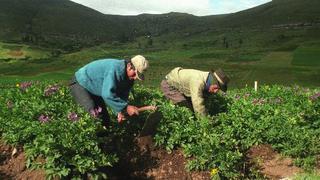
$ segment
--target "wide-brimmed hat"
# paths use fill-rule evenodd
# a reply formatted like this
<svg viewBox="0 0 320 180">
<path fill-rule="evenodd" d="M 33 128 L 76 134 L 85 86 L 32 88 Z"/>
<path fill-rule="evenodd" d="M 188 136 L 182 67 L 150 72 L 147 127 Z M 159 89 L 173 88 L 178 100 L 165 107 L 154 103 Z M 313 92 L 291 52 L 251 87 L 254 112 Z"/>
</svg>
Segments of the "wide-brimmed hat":
<svg viewBox="0 0 320 180">
<path fill-rule="evenodd" d="M 225 92 L 227 91 L 227 86 L 229 81 L 230 81 L 229 77 L 225 74 L 223 70 L 219 68 L 220 69 L 218 69 L 213 72 L 213 76 L 216 80 L 221 90 Z"/>
<path fill-rule="evenodd" d="M 137 79 L 142 80 L 144 80 L 144 77 L 143 72 L 148 68 L 149 64 L 145 57 L 144 57 L 141 55 L 137 55 L 132 58 L 131 57 L 131 62 L 133 65 L 136 71 L 136 75 Z"/>
</svg>

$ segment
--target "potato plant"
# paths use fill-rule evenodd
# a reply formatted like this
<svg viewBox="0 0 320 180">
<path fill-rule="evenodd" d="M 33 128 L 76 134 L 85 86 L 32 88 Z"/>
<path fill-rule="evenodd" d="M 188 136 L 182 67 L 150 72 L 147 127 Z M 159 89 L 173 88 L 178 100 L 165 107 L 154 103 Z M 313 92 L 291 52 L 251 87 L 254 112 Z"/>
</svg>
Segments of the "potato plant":
<svg viewBox="0 0 320 180">
<path fill-rule="evenodd" d="M 2 139 L 8 143 L 17 146 L 23 146 L 27 159 L 27 168 L 44 168 L 48 178 L 57 177 L 79 179 L 90 177 L 94 179 L 107 178 L 102 168 L 114 166 L 120 155 L 132 148 L 130 143 L 137 136 L 147 118 L 161 118 L 154 139 L 157 146 L 167 149 L 169 153 L 174 149 L 181 148 L 188 160 L 187 169 L 192 170 L 214 170 L 214 177 L 231 178 L 235 179 L 253 177 L 248 171 L 245 154 L 251 146 L 262 144 L 270 144 L 276 150 L 284 155 L 294 158 L 296 164 L 310 170 L 315 167 L 320 150 L 320 89 L 307 89 L 299 87 L 263 86 L 256 92 L 249 88 L 232 90 L 225 94 L 218 94 L 207 97 L 206 105 L 211 115 L 206 117 L 195 115 L 187 108 L 174 105 L 164 98 L 163 94 L 157 90 L 136 86 L 133 93 L 130 97 L 130 102 L 138 106 L 149 105 L 156 105 L 161 116 L 150 116 L 152 112 L 144 112 L 138 116 L 129 118 L 120 125 L 112 114 L 111 124 L 109 128 L 103 129 L 101 121 L 86 112 L 80 107 L 74 103 L 67 86 L 52 82 L 25 82 L 15 85 L 4 85 L 0 92 L 0 131 Z M 98 136 L 102 131 L 104 136 Z"/>
<path fill-rule="evenodd" d="M 104 153 L 100 147 L 101 141 L 96 134 L 102 127 L 101 122 L 86 113 L 72 101 L 68 88 L 62 85 L 36 82 L 24 82 L 7 88 L 1 91 L 0 106 L 0 129 L 2 138 L 10 144 L 23 146 L 27 159 L 27 167 L 32 168 L 44 168 L 49 179 L 54 176 L 79 178 L 85 175 L 95 177 L 105 177 L 105 175 L 97 171 L 99 167 L 106 166 L 112 166 L 117 160 L 116 154 L 110 153 Z"/>
<path fill-rule="evenodd" d="M 271 144 L 273 148 L 284 155 L 294 158 L 296 164 L 308 170 L 314 169 L 320 150 L 320 96 L 319 89 L 305 89 L 298 87 L 286 87 L 274 85 L 261 87 L 257 92 L 250 88 L 230 91 L 226 95 L 220 94 L 209 97 L 207 105 L 212 115 L 211 117 L 194 117 L 188 110 L 164 103 L 160 109 L 162 111 L 163 117 L 158 128 L 159 131 L 155 138 L 157 144 L 163 145 L 169 150 L 179 147 L 183 149 L 184 154 L 189 160 L 187 168 L 191 170 L 208 170 L 217 168 L 221 177 L 234 178 L 244 178 L 248 176 L 246 168 L 245 154 L 252 145 L 265 144 Z"/>
</svg>

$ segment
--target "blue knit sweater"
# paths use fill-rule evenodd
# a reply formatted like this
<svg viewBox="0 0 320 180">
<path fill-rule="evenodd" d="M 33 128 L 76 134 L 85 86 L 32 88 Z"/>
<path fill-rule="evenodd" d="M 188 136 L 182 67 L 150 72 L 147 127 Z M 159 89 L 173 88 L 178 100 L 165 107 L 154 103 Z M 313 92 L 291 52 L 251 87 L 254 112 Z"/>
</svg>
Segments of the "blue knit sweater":
<svg viewBox="0 0 320 180">
<path fill-rule="evenodd" d="M 90 63 L 79 69 L 75 74 L 78 83 L 91 93 L 95 95 L 100 96 L 104 99 L 105 103 L 113 110 L 115 114 L 124 110 L 128 104 L 127 104 L 129 93 L 133 85 L 133 81 L 128 79 L 126 71 L 126 64 L 125 60 L 109 59 L 100 59 L 102 60 L 97 60 Z"/>
</svg>

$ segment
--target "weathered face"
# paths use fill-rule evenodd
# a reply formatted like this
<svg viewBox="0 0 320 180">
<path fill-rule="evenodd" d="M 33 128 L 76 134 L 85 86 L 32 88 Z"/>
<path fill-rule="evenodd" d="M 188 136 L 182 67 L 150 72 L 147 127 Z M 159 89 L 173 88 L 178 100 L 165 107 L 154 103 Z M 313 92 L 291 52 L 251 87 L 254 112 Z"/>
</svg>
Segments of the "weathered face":
<svg viewBox="0 0 320 180">
<path fill-rule="evenodd" d="M 214 85 L 210 85 L 208 92 L 210 93 L 214 93 L 212 94 L 219 92 L 217 91 L 221 88 L 216 84 L 212 84 Z"/>
<path fill-rule="evenodd" d="M 136 80 L 137 78 L 137 70 L 135 70 L 134 66 L 130 63 L 128 63 L 126 69 L 128 78 L 131 80 Z"/>
</svg>

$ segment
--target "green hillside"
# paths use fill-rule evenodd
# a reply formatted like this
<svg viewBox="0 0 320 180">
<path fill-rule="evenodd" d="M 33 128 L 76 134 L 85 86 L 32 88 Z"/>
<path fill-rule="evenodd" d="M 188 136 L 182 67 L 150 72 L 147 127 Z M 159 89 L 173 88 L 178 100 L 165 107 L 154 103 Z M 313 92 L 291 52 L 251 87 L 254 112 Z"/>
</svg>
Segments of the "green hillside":
<svg viewBox="0 0 320 180">
<path fill-rule="evenodd" d="M 96 42 L 110 40 L 116 36 L 121 28 L 121 26 L 116 22 L 121 21 L 125 23 L 126 18 L 118 16 L 107 16 L 78 4 L 65 0 L 0 0 L 0 15 L 1 31 L 0 38 L 6 41 L 26 42 L 28 43 L 39 44 L 43 46 L 53 46 L 62 47 L 69 44 L 76 45 L 76 43 L 80 43 L 88 45 L 94 45 Z"/>
<path fill-rule="evenodd" d="M 117 41 L 124 42 L 131 41 L 135 38 L 142 35 L 166 33 L 179 30 L 184 28 L 191 22 L 195 24 L 198 18 L 190 15 L 175 13 L 160 15 L 121 16 L 113 15 L 105 15 L 96 11 L 70 1 L 66 0 L 0 0 L 0 41 L 15 42 L 30 43 L 43 46 L 52 47 L 58 47 L 67 50 L 77 49 L 77 46 L 91 46 L 105 42 Z"/>
<path fill-rule="evenodd" d="M 304 26 L 318 25 L 319 27 L 320 21 L 320 1 L 316 0 L 274 0 L 271 2 L 267 3 L 260 6 L 249 9 L 236 13 L 230 14 L 225 18 L 218 22 L 218 25 L 226 27 L 267 27 L 280 25 L 297 26 Z"/>
<path fill-rule="evenodd" d="M 144 158 L 154 153 L 140 153 L 132 143 L 142 128 L 143 123 L 149 119 L 159 119 L 158 131 L 153 140 L 159 145 L 172 152 L 170 161 L 163 161 L 167 156 L 157 156 L 157 161 L 162 161 L 171 172 L 167 173 L 160 164 L 157 168 L 164 174 L 172 175 L 175 157 L 185 157 L 185 161 L 178 158 L 181 167 L 193 170 L 211 172 L 211 179 L 263 179 L 267 178 L 259 167 L 270 162 L 257 157 L 248 157 L 250 149 L 258 147 L 258 152 L 266 152 L 260 145 L 272 148 L 272 159 L 277 159 L 276 165 L 283 165 L 276 154 L 281 153 L 281 157 L 295 159 L 287 165 L 293 167 L 298 166 L 308 171 L 300 173 L 319 173 L 312 168 L 319 168 L 320 78 L 320 0 L 274 0 L 263 5 L 232 14 L 205 16 L 195 16 L 190 14 L 173 12 L 159 15 L 145 14 L 130 16 L 106 15 L 68 0 L 0 0 L 0 123 L 0 133 L 2 140 L 17 146 L 18 154 L 23 150 L 26 154 L 27 168 L 45 168 L 48 179 L 104 179 L 110 173 L 106 166 L 114 165 L 110 171 L 112 180 L 113 170 L 127 178 L 120 179 L 159 177 L 151 173 L 155 162 Z M 111 128 L 104 129 L 99 121 L 94 120 L 72 101 L 68 85 L 75 72 L 84 65 L 95 60 L 106 58 L 128 59 L 140 53 L 149 60 L 150 66 L 145 73 L 145 80 L 135 82 L 135 97 L 129 97 L 133 105 L 142 106 L 150 104 L 158 107 L 158 113 L 144 112 L 121 125 L 111 115 Z M 217 94 L 208 98 L 207 107 L 213 117 L 197 117 L 185 108 L 174 106 L 164 98 L 158 87 L 166 74 L 175 67 L 191 68 L 206 71 L 222 68 L 231 79 L 228 85 L 228 93 Z M 0 169 L 4 167 L 15 176 L 7 176 L 5 172 L 0 172 L 0 179 L 20 179 L 13 167 L 13 162 L 19 162 L 19 168 L 24 161 L 10 148 L 3 147 L 0 140 L 0 149 L 5 151 L 0 157 L 2 162 Z M 310 175 L 299 174 L 293 179 L 308 179 Z M 201 177 L 188 175 L 183 176 L 179 173 L 175 177 L 180 178 Z M 258 91 L 253 88 L 256 80 L 258 84 Z M 129 157 L 130 164 L 121 159 Z M 144 176 L 135 169 L 150 175 Z M 131 168 L 131 162 L 139 166 Z M 103 131 L 105 137 L 97 136 Z"/>
<path fill-rule="evenodd" d="M 123 42 L 132 41 L 138 37 L 144 35 L 148 35 L 157 36 L 170 33 L 179 33 L 184 32 L 185 34 L 204 33 L 211 30 L 217 30 L 222 28 L 239 27 L 244 27 L 248 28 L 260 26 L 269 26 L 294 25 L 294 23 L 298 26 L 319 26 L 320 20 L 320 2 L 316 0 L 286 0 L 282 1 L 278 0 L 250 9 L 236 13 L 223 15 L 218 15 L 198 17 L 189 14 L 179 13 L 160 14 L 160 15 L 143 14 L 138 16 L 127 16 L 105 15 L 89 8 L 83 6 L 67 0 L 0 0 L 0 41 L 6 41 L 25 42 L 68 49 L 77 49 L 77 46 L 92 46 L 103 42 L 118 41 Z"/>
<path fill-rule="evenodd" d="M 232 78 L 231 87 L 243 87 L 258 79 L 260 83 L 298 84 L 306 86 L 320 86 L 320 32 L 320 10 L 319 1 L 313 0 L 295 0 L 273 1 L 260 6 L 236 13 L 230 14 L 199 17 L 183 13 L 170 13 L 157 15 L 145 14 L 134 16 L 105 15 L 84 6 L 65 0 L 0 0 L 0 82 L 8 82 L 35 79 L 69 79 L 77 68 L 93 60 L 103 58 L 127 58 L 137 54 L 144 54 L 150 61 L 151 66 L 144 84 L 157 87 L 164 75 L 174 67 L 179 66 L 204 70 L 209 70 L 219 67 L 224 68 Z"/>
</svg>

